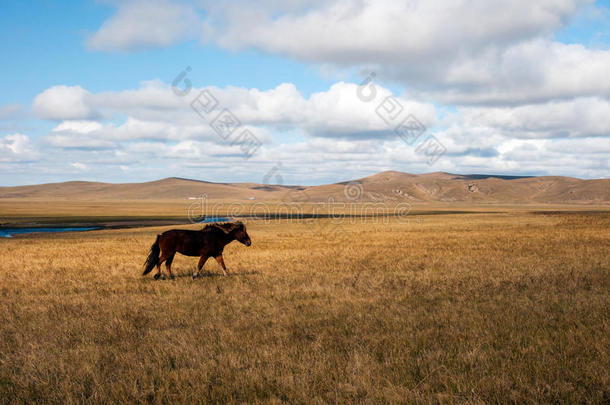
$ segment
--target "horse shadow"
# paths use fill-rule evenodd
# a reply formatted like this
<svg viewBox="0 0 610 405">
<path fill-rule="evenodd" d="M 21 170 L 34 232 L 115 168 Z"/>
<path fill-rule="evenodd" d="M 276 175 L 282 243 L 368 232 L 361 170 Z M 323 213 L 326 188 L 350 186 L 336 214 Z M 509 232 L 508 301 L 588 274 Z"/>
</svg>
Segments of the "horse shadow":
<svg viewBox="0 0 610 405">
<path fill-rule="evenodd" d="M 226 277 L 222 273 L 210 272 L 200 272 L 198 276 L 194 278 L 192 273 L 187 272 L 178 274 L 174 274 L 174 279 L 193 278 L 193 280 L 211 278 L 220 278 L 242 276 L 257 275 L 261 272 L 253 270 L 255 271 L 250 271 L 232 272 L 228 273 Z M 158 280 L 171 280 L 165 274 Z"/>
</svg>

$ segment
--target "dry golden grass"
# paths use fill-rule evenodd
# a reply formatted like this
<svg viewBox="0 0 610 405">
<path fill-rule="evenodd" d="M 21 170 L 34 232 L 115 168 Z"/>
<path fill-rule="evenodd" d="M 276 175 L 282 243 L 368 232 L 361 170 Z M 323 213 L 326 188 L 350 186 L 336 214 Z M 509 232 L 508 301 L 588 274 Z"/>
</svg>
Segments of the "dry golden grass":
<svg viewBox="0 0 610 405">
<path fill-rule="evenodd" d="M 148 200 L 89 200 L 50 198 L 39 199 L 29 198 L 0 198 L 0 225 L 9 226 L 22 223 L 59 224 L 88 222 L 89 223 L 114 224 L 128 221 L 141 223 L 171 220 L 175 223 L 188 223 L 188 214 L 214 216 L 224 216 L 231 215 L 244 216 L 278 214 L 288 215 L 305 214 L 327 214 L 331 212 L 348 215 L 380 215 L 404 214 L 404 206 L 397 210 L 397 203 L 404 204 L 406 201 L 361 202 L 337 203 L 329 210 L 328 198 L 319 201 L 302 201 L 300 194 L 288 196 L 282 201 L 239 201 L 227 199 L 206 199 L 204 204 L 199 199 L 191 200 L 185 198 Z M 505 212 L 522 213 L 536 211 L 575 212 L 610 212 L 610 205 L 562 204 L 512 204 L 508 203 L 478 204 L 461 202 L 441 203 L 414 203 L 409 203 L 408 214 L 465 213 L 492 213 Z"/>
<path fill-rule="evenodd" d="M 137 219 L 146 218 L 174 218 L 181 217 L 186 219 L 187 209 L 192 202 L 186 199 L 172 200 L 129 200 L 91 201 L 51 199 L 2 198 L 0 202 L 0 221 L 12 223 L 39 219 L 40 218 L 50 221 L 66 221 L 86 219 L 93 220 L 106 217 L 115 218 L 133 218 Z"/>
<path fill-rule="evenodd" d="M 93 403 L 149 402 L 156 403 L 205 402 L 373 403 L 450 402 L 610 402 L 610 272 L 610 217 L 609 213 L 538 215 L 522 213 L 488 214 L 427 216 L 420 221 L 342 225 L 338 230 L 324 221 L 304 224 L 250 222 L 247 227 L 254 244 L 250 249 L 235 242 L 225 250 L 225 261 L 235 275 L 220 278 L 217 264 L 211 261 L 205 267 L 215 275 L 195 280 L 189 278 L 197 259 L 177 256 L 173 264 L 179 278 L 160 281 L 140 276 L 141 266 L 159 228 L 34 235 L 0 240 L 0 402 Z"/>
</svg>

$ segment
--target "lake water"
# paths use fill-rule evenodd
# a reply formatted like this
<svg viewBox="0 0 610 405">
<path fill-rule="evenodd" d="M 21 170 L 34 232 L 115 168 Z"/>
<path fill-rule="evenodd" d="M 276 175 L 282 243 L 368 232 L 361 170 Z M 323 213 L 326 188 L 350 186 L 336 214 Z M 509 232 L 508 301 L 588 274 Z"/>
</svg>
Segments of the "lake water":
<svg viewBox="0 0 610 405">
<path fill-rule="evenodd" d="M 0 237 L 10 237 L 17 234 L 41 233 L 58 232 L 69 232 L 88 231 L 92 230 L 101 229 L 100 227 L 32 227 L 28 228 L 0 228 Z"/>
<path fill-rule="evenodd" d="M 0 237 L 10 237 L 18 234 L 41 233 L 64 232 L 74 232 L 87 231 L 101 229 L 100 227 L 29 227 L 27 228 L 0 228 Z M 225 217 L 208 217 L 199 223 L 230 222 L 230 219 Z"/>
<path fill-rule="evenodd" d="M 227 222 L 231 221 L 227 218 L 223 217 L 208 217 L 198 223 L 208 223 L 223 222 Z"/>
</svg>

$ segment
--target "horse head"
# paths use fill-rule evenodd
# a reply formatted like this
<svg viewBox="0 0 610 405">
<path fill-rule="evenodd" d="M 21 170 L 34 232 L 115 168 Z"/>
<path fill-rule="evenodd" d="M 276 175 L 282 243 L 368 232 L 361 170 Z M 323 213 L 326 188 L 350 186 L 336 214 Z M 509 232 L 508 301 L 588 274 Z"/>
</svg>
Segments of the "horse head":
<svg viewBox="0 0 610 405">
<path fill-rule="evenodd" d="M 245 224 L 239 221 L 234 223 L 223 224 L 222 227 L 224 231 L 232 236 L 238 241 L 243 244 L 247 246 L 251 246 L 251 240 L 246 230 Z"/>
<path fill-rule="evenodd" d="M 234 235 L 237 240 L 243 244 L 247 246 L 251 246 L 251 240 L 246 230 L 246 226 L 242 222 L 238 222 L 237 225 Z"/>
</svg>

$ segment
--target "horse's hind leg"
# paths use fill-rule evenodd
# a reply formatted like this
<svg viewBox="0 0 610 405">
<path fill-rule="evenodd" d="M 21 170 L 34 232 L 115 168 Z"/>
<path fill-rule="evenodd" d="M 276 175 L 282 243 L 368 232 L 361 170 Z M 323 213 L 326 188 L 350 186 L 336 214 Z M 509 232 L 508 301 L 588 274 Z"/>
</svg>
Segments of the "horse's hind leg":
<svg viewBox="0 0 610 405">
<path fill-rule="evenodd" d="M 161 277 L 161 263 L 160 261 L 157 265 L 157 272 L 154 276 L 154 279 L 157 280 Z"/>
<path fill-rule="evenodd" d="M 175 255 L 175 253 L 168 257 L 165 263 L 166 263 L 166 269 L 168 273 L 170 278 L 174 278 L 173 277 L 171 270 L 171 266 Z"/>
<path fill-rule="evenodd" d="M 161 264 L 165 261 L 169 259 L 170 255 L 166 252 L 162 252 L 162 253 L 157 265 L 157 274 L 155 274 L 154 278 L 158 280 L 161 276 Z M 171 255 L 172 259 L 175 253 L 174 251 Z M 170 264 L 171 266 L 171 261 Z M 167 263 L 166 266 L 167 268 Z M 170 275 L 171 277 L 171 272 Z"/>
</svg>

